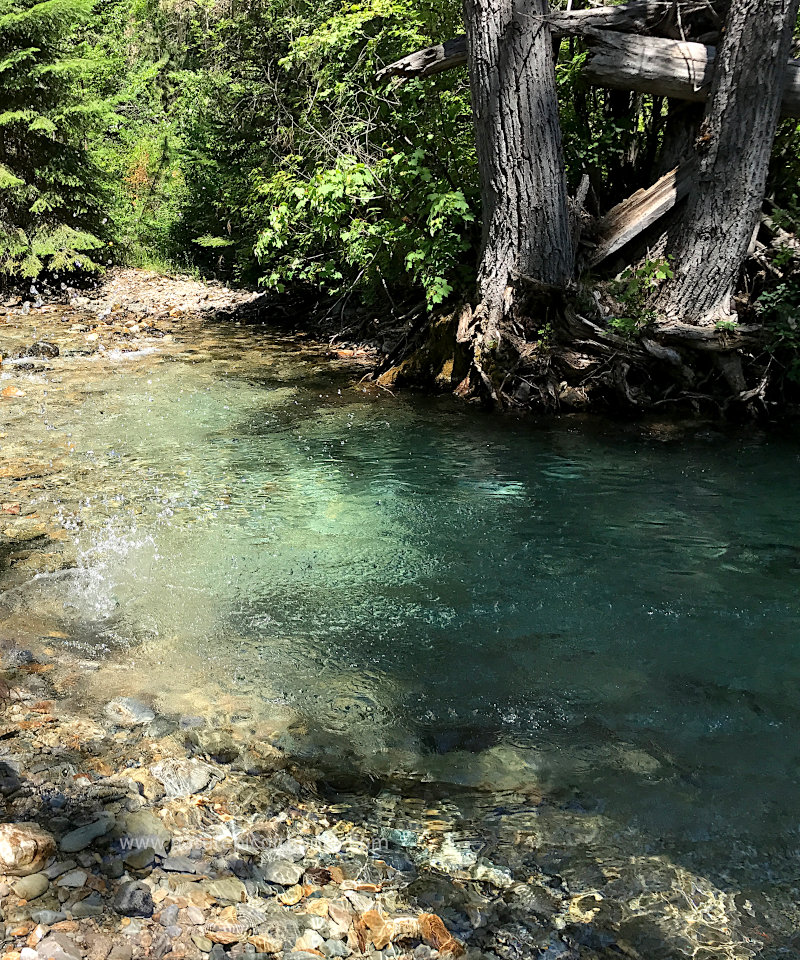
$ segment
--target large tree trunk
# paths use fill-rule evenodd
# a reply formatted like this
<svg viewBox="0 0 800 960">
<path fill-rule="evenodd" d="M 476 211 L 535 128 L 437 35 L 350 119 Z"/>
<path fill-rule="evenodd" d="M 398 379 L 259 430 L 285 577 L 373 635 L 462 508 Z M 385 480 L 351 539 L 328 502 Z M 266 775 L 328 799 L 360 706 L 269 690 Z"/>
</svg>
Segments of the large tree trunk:
<svg viewBox="0 0 800 960">
<path fill-rule="evenodd" d="M 558 111 L 551 32 L 546 20 L 550 9 L 547 0 L 465 0 L 469 68 L 478 161 L 482 188 L 483 238 L 479 278 L 480 303 L 494 324 L 511 312 L 516 290 L 527 281 L 560 288 L 572 277 L 574 259 Z"/>
<path fill-rule="evenodd" d="M 723 39 L 715 58 L 713 80 L 695 151 L 698 175 L 668 250 L 675 274 L 658 293 L 656 307 L 667 321 L 712 325 L 731 316 L 731 296 L 762 209 L 770 155 L 779 118 L 792 32 L 798 9 L 798 0 L 735 0 L 729 13 Z"/>
</svg>

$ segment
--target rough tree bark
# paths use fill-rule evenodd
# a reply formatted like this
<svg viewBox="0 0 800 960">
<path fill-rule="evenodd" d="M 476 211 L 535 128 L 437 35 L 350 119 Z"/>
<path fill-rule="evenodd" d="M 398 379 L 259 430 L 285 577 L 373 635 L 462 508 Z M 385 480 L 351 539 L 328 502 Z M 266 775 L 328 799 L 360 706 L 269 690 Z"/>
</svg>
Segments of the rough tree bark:
<svg viewBox="0 0 800 960">
<path fill-rule="evenodd" d="M 530 290 L 562 288 L 573 275 L 574 245 L 569 213 L 556 90 L 554 57 L 547 0 L 465 0 L 469 72 L 482 196 L 483 224 L 482 250 L 478 274 L 479 302 L 466 335 L 475 341 L 475 366 L 495 398 L 495 366 L 507 323 L 514 318 Z"/>
<path fill-rule="evenodd" d="M 562 286 L 571 277 L 574 261 L 557 100 L 552 42 L 546 19 L 549 12 L 548 0 L 466 0 L 468 58 L 478 160 L 481 177 L 483 214 L 483 243 L 479 277 L 480 300 L 491 311 L 506 312 L 519 276 L 552 286 Z"/>
<path fill-rule="evenodd" d="M 735 0 L 728 16 L 722 42 L 716 54 L 710 95 L 695 147 L 697 177 L 668 248 L 675 276 L 659 290 L 655 306 L 665 319 L 664 329 L 681 322 L 713 327 L 717 321 L 731 318 L 731 297 L 762 208 L 771 151 L 780 113 L 789 53 L 799 0 Z"/>
</svg>

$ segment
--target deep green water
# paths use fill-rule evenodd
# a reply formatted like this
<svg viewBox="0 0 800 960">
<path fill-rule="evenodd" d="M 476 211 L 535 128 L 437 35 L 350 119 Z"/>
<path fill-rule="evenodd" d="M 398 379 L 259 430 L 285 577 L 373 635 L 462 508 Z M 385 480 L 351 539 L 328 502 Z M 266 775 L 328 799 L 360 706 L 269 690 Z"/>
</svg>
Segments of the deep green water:
<svg viewBox="0 0 800 960">
<path fill-rule="evenodd" d="M 77 487 L 47 493 L 75 523 L 80 569 L 36 580 L 5 598 L 6 608 L 62 624 L 72 650 L 119 667 L 117 685 L 170 713 L 227 710 L 230 716 L 289 713 L 282 745 L 328 771 L 331 786 L 354 796 L 359 776 L 368 777 L 387 825 L 415 826 L 397 796 L 449 798 L 460 830 L 494 833 L 510 863 L 524 849 L 583 889 L 599 889 L 631 911 L 630 938 L 659 956 L 685 956 L 697 949 L 685 916 L 697 908 L 711 927 L 733 931 L 702 956 L 791 956 L 800 868 L 800 577 L 799 442 L 783 439 L 561 420 L 547 426 L 486 415 L 448 401 L 365 393 L 321 358 L 245 331 L 215 330 L 198 350 L 114 362 L 96 383 L 84 382 L 81 404 L 61 407 L 54 392 L 40 420 L 26 427 L 37 444 L 69 435 Z M 633 894 L 650 888 L 664 893 L 638 914 Z"/>
</svg>

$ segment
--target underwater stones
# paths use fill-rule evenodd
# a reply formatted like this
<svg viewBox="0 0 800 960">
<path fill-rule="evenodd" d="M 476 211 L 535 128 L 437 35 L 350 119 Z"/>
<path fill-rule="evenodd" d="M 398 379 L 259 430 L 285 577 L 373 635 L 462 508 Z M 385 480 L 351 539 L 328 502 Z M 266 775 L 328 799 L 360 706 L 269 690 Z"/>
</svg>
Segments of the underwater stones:
<svg viewBox="0 0 800 960">
<path fill-rule="evenodd" d="M 257 934 L 248 938 L 247 942 L 255 947 L 258 952 L 266 954 L 277 953 L 283 951 L 283 940 L 267 935 Z"/>
<path fill-rule="evenodd" d="M 64 913 L 50 909 L 43 909 L 34 911 L 30 914 L 32 922 L 46 926 L 50 926 L 65 919 Z"/>
<path fill-rule="evenodd" d="M 166 851 L 170 846 L 172 838 L 171 832 L 155 814 L 147 810 L 138 810 L 123 815 L 117 822 L 117 826 L 114 833 L 120 840 L 120 847 L 130 849 L 134 847 L 151 846 L 158 850 Z"/>
<path fill-rule="evenodd" d="M 471 871 L 471 875 L 473 879 L 487 883 L 499 889 L 505 889 L 512 886 L 514 882 L 510 870 L 504 867 L 499 867 L 482 857 L 473 867 Z"/>
<path fill-rule="evenodd" d="M 74 853 L 85 849 L 95 840 L 110 832 L 115 823 L 115 817 L 109 813 L 104 813 L 95 820 L 70 832 L 63 837 L 60 843 L 61 851 L 69 853 Z"/>
<path fill-rule="evenodd" d="M 203 731 L 199 733 L 195 732 L 191 739 L 196 740 L 198 748 L 209 758 L 219 763 L 231 764 L 240 756 L 240 748 L 229 733 L 218 731 Z"/>
<path fill-rule="evenodd" d="M 209 765 L 195 759 L 167 759 L 152 765 L 149 769 L 151 774 L 163 785 L 168 798 L 186 797 L 199 792 L 208 786 L 213 777 L 218 776 L 217 771 Z"/>
<path fill-rule="evenodd" d="M 466 875 L 476 864 L 478 860 L 478 854 L 471 842 L 457 839 L 448 832 L 443 838 L 440 848 L 433 853 L 429 859 L 430 865 L 441 872 L 451 875 Z"/>
<path fill-rule="evenodd" d="M 331 830 L 327 830 L 315 837 L 315 844 L 326 853 L 331 854 L 335 854 L 340 852 L 343 845 L 341 839 Z"/>
<path fill-rule="evenodd" d="M 141 871 L 145 870 L 155 862 L 156 852 L 152 847 L 144 847 L 142 848 L 133 850 L 125 854 L 123 858 L 126 868 L 136 871 Z"/>
<path fill-rule="evenodd" d="M 132 881 L 122 884 L 114 898 L 113 905 L 116 912 L 126 917 L 151 917 L 154 911 L 154 901 L 149 887 L 142 882 Z"/>
<path fill-rule="evenodd" d="M 42 340 L 33 343 L 18 354 L 19 358 L 26 357 L 53 358 L 59 357 L 60 352 L 58 346 L 48 341 Z"/>
<path fill-rule="evenodd" d="M 158 921 L 162 927 L 169 927 L 176 924 L 177 922 L 179 911 L 177 904 L 170 904 L 162 910 L 158 917 Z"/>
<path fill-rule="evenodd" d="M 91 901 L 87 898 L 74 904 L 70 910 L 74 919 L 83 919 L 91 917 L 100 916 L 103 912 L 103 907 L 101 903 Z"/>
<path fill-rule="evenodd" d="M 246 887 L 242 881 L 231 877 L 207 881 L 199 885 L 211 898 L 222 904 L 235 904 L 245 902 L 247 894 Z"/>
<path fill-rule="evenodd" d="M 57 881 L 57 885 L 69 888 L 79 888 L 84 886 L 88 877 L 87 873 L 82 868 L 69 871 L 58 877 Z"/>
<path fill-rule="evenodd" d="M 13 669 L 30 664 L 35 663 L 36 659 L 34 655 L 30 650 L 13 647 L 3 651 L 0 657 L 0 664 L 7 669 Z"/>
<path fill-rule="evenodd" d="M 323 937 L 313 930 L 307 930 L 296 941 L 294 947 L 294 951 L 314 951 L 319 949 L 325 941 Z"/>
<path fill-rule="evenodd" d="M 319 947 L 324 956 L 330 958 L 344 958 L 349 956 L 353 952 L 342 940 L 328 940 Z"/>
<path fill-rule="evenodd" d="M 56 849 L 55 840 L 51 834 L 32 821 L 15 824 L 0 824 L 0 872 L 21 877 L 37 873 L 44 867 L 49 859 L 54 856 Z"/>
<path fill-rule="evenodd" d="M 271 851 L 272 857 L 276 860 L 286 860 L 294 862 L 300 861 L 306 856 L 307 850 L 306 845 L 297 839 L 292 838 L 285 841 Z"/>
<path fill-rule="evenodd" d="M 278 884 L 287 887 L 291 887 L 298 884 L 303 875 L 304 871 L 303 867 L 289 860 L 274 860 L 266 864 L 263 869 L 264 879 L 268 882 Z"/>
<path fill-rule="evenodd" d="M 131 727 L 149 723 L 155 719 L 155 712 L 137 699 L 128 697 L 119 697 L 109 702 L 104 709 L 105 716 L 118 726 Z"/>
</svg>

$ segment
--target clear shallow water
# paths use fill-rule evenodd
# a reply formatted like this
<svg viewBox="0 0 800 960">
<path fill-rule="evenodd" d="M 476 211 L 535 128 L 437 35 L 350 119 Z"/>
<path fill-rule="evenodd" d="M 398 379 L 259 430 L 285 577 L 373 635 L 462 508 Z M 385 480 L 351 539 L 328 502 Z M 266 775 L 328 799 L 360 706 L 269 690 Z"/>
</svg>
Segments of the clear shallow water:
<svg viewBox="0 0 800 960">
<path fill-rule="evenodd" d="M 165 712 L 273 719 L 280 743 L 352 790 L 352 773 L 371 778 L 378 798 L 371 812 L 390 826 L 413 826 L 425 818 L 413 797 L 451 797 L 451 820 L 463 830 L 492 835 L 508 862 L 534 854 L 583 890 L 598 890 L 628 922 L 628 937 L 652 956 L 792 956 L 800 854 L 800 515 L 797 510 L 798 442 L 705 436 L 670 440 L 669 432 L 589 427 L 568 420 L 547 428 L 487 417 L 449 402 L 366 394 L 317 354 L 246 331 L 204 329 L 195 348 L 57 367 L 37 415 L 9 425 L 16 444 L 64 459 L 60 485 L 33 493 L 59 512 L 79 543 L 79 569 L 37 578 L 5 594 L 0 612 L 19 633 L 61 633 L 67 648 L 100 663 L 83 690 L 88 699 L 119 693 L 143 696 Z M 642 927 L 645 918 L 661 932 L 656 940 Z"/>
</svg>

